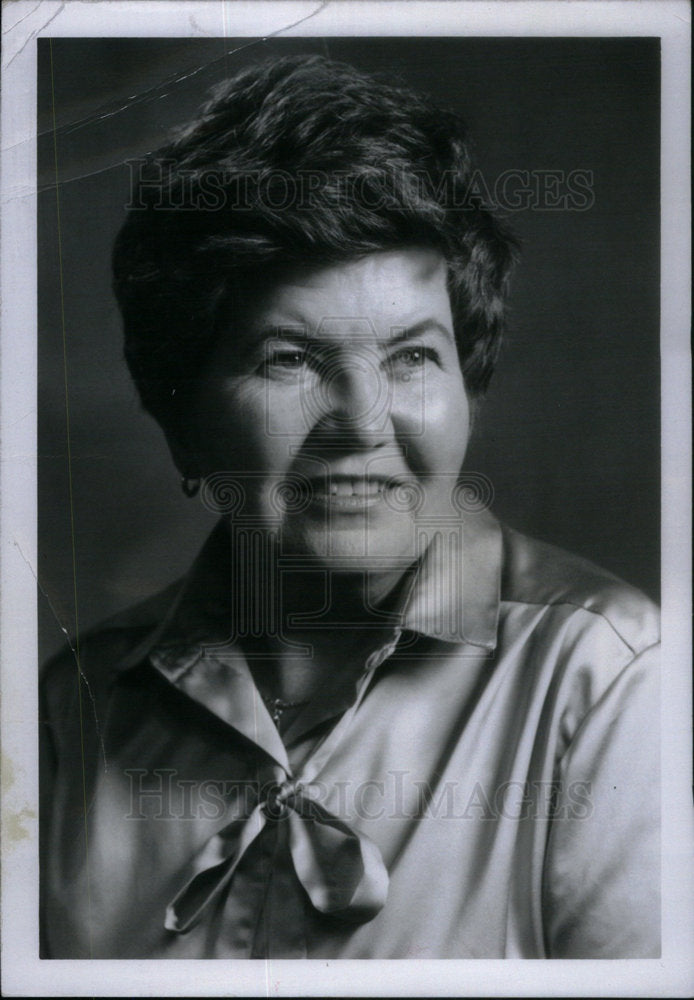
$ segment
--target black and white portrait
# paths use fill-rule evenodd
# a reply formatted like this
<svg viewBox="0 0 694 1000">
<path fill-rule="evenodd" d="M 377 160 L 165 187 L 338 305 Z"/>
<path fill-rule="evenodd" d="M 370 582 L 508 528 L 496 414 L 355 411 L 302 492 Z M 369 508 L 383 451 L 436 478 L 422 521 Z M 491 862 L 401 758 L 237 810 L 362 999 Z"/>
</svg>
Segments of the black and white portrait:
<svg viewBox="0 0 694 1000">
<path fill-rule="evenodd" d="M 668 630 L 674 604 L 661 578 L 662 396 L 670 363 L 663 349 L 661 100 L 662 40 L 653 32 L 541 34 L 322 30 L 320 16 L 293 32 L 235 30 L 231 3 L 222 32 L 36 38 L 37 647 L 38 691 L 37 942 L 40 959 L 336 960 L 661 959 L 670 786 L 663 760 L 661 596 Z"/>
</svg>

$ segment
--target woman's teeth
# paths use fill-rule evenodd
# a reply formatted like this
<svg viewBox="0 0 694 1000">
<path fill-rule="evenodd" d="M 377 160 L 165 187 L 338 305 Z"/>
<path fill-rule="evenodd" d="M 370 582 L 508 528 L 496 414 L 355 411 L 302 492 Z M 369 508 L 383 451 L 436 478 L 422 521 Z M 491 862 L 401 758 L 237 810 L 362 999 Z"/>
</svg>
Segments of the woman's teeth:
<svg viewBox="0 0 694 1000">
<path fill-rule="evenodd" d="M 380 481 L 373 481 L 358 479 L 352 480 L 344 480 L 330 482 L 329 493 L 334 496 L 357 496 L 362 497 L 375 496 L 382 492 L 384 484 Z"/>
</svg>

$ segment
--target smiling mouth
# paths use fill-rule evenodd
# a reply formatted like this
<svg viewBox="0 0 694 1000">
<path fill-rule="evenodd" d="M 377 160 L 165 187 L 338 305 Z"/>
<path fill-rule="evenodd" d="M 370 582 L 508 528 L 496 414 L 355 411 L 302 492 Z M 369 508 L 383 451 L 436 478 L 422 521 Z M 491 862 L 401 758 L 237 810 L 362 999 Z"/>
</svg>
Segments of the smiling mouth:
<svg viewBox="0 0 694 1000">
<path fill-rule="evenodd" d="M 393 479 L 341 476 L 329 477 L 311 480 L 311 506 L 336 512 L 357 513 L 384 503 L 390 490 L 396 488 L 401 481 Z"/>
</svg>

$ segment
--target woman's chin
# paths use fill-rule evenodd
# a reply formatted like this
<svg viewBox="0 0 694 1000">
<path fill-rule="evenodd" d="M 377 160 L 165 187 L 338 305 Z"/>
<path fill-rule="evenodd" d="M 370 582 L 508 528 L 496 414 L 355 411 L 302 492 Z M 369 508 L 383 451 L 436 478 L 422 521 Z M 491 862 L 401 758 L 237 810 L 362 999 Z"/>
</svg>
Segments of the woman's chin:
<svg viewBox="0 0 694 1000">
<path fill-rule="evenodd" d="M 297 533 L 289 532 L 283 533 L 282 555 L 344 572 L 377 571 L 390 572 L 408 567 L 419 555 L 416 544 L 417 536 L 410 521 L 409 526 L 401 525 L 390 529 L 383 527 L 367 527 L 327 531 L 305 529 Z"/>
</svg>

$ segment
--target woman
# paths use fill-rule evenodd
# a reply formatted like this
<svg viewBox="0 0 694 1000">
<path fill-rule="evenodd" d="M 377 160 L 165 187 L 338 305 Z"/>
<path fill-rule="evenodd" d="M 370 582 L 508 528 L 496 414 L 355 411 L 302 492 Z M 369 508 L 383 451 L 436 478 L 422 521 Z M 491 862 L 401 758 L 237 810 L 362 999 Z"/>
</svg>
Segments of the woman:
<svg viewBox="0 0 694 1000">
<path fill-rule="evenodd" d="M 587 562 L 516 534 L 490 515 L 484 481 L 461 471 L 472 420 L 496 361 L 513 246 L 500 223 L 470 196 L 471 164 L 462 125 L 419 96 L 324 59 L 294 57 L 252 67 L 221 85 L 195 121 L 144 167 L 114 253 L 115 288 L 124 320 L 127 360 L 144 405 L 166 433 L 185 491 L 221 512 L 220 522 L 184 582 L 97 630 L 70 656 L 52 662 L 44 679 L 43 933 L 45 957 L 252 958 L 646 957 L 659 954 L 656 699 L 657 615 L 644 596 Z"/>
</svg>

